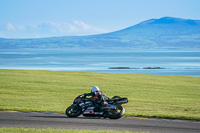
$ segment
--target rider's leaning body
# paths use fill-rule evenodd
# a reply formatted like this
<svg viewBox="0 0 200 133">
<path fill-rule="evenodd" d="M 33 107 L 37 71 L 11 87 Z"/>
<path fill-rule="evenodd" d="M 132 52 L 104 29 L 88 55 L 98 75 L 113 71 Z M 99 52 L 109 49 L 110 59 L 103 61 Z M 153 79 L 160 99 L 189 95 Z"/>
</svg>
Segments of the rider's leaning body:
<svg viewBox="0 0 200 133">
<path fill-rule="evenodd" d="M 106 100 L 109 100 L 109 98 L 102 92 L 100 90 L 97 86 L 94 86 L 93 88 L 92 86 L 91 93 L 86 93 L 85 92 L 84 97 L 91 96 L 91 98 L 94 102 L 95 104 L 103 106 L 106 106 L 107 104 Z"/>
</svg>

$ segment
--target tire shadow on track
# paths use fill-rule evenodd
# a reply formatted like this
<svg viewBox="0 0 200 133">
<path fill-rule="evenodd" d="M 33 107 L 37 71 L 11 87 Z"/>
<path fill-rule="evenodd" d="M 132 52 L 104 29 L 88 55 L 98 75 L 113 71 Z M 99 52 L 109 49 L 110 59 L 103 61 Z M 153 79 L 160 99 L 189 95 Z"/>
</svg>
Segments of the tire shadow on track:
<svg viewBox="0 0 200 133">
<path fill-rule="evenodd" d="M 70 119 L 104 119 L 106 118 L 100 117 L 79 117 L 73 118 L 65 116 L 29 116 L 32 117 L 45 118 L 57 118 Z"/>
</svg>

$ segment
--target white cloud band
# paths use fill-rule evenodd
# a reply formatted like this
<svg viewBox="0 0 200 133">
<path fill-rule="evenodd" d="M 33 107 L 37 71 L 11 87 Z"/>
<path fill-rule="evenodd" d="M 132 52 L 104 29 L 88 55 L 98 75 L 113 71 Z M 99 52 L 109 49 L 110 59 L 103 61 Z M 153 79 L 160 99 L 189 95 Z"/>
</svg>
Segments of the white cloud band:
<svg viewBox="0 0 200 133">
<path fill-rule="evenodd" d="M 18 26 L 11 23 L 10 22 L 3 26 L 0 26 L 0 35 L 4 37 L 13 38 L 26 38 L 45 37 L 61 36 L 74 35 L 87 35 L 104 33 L 108 32 L 107 30 L 95 27 L 87 24 L 82 21 L 75 20 L 71 22 L 64 22 L 60 23 L 54 22 L 48 22 L 35 25 L 25 25 L 27 26 L 22 25 L 18 25 Z"/>
</svg>

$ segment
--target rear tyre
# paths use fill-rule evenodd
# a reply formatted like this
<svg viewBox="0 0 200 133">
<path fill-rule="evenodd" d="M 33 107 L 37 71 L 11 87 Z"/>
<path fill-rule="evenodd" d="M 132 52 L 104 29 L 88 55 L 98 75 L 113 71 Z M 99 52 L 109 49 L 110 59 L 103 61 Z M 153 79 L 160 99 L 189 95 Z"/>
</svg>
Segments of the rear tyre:
<svg viewBox="0 0 200 133">
<path fill-rule="evenodd" d="M 116 107 L 115 105 L 116 109 L 114 110 L 111 109 L 106 112 L 106 116 L 111 119 L 118 119 L 122 117 L 125 112 L 125 110 L 121 105 L 117 105 Z"/>
<path fill-rule="evenodd" d="M 72 105 L 70 106 L 66 109 L 65 114 L 69 117 L 73 117 L 73 118 L 77 117 L 82 114 L 82 110 L 81 107 L 77 107 L 77 106 Z"/>
</svg>

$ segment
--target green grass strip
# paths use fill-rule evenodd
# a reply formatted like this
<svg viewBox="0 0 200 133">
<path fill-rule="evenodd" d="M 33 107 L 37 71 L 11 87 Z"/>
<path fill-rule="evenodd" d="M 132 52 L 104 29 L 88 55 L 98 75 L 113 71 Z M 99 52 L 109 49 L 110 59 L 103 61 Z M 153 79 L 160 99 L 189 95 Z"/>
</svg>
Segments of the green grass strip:
<svg viewBox="0 0 200 133">
<path fill-rule="evenodd" d="M 0 133 L 28 133 L 26 132 L 30 133 L 34 133 L 38 132 L 45 133 L 95 133 L 93 132 L 98 133 L 148 133 L 146 132 L 134 132 L 124 131 L 120 131 L 104 130 L 83 130 L 67 129 L 54 129 L 50 128 L 44 129 L 26 128 L 0 128 Z"/>
<path fill-rule="evenodd" d="M 174 76 L 168 76 L 136 74 L 126 74 L 104 73 L 76 72 L 45 71 L 23 70 L 6 70 L 0 69 L 0 110 L 34 111 L 45 112 L 53 112 L 64 113 L 66 108 L 71 105 L 75 97 L 80 94 L 90 92 L 91 86 L 98 86 L 107 96 L 111 97 L 117 95 L 124 97 L 128 97 L 130 103 L 122 105 L 126 108 L 125 116 L 136 116 L 149 117 L 162 118 L 185 119 L 200 120 L 200 77 Z"/>
</svg>

